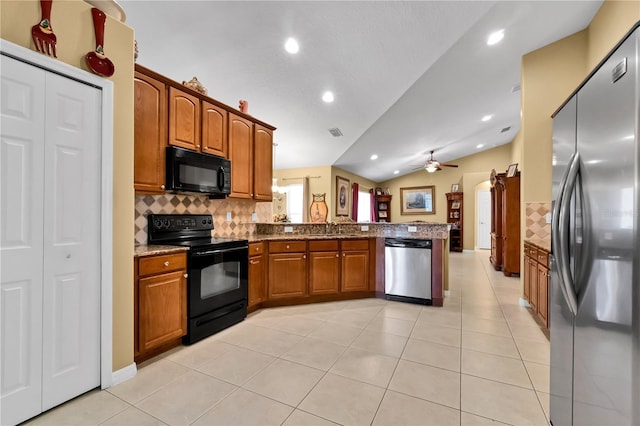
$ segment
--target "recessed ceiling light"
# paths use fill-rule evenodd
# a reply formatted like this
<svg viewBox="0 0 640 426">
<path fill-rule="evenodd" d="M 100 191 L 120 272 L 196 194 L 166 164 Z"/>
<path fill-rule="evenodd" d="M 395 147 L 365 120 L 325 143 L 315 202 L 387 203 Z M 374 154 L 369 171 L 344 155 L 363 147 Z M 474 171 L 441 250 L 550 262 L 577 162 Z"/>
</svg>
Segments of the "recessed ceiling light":
<svg viewBox="0 0 640 426">
<path fill-rule="evenodd" d="M 494 45 L 501 41 L 503 39 L 504 35 L 504 31 L 503 29 L 490 34 L 487 40 L 487 44 L 490 45 Z"/>
<path fill-rule="evenodd" d="M 485 122 L 491 120 L 493 116 L 494 115 L 486 115 L 482 117 L 481 121 Z"/>
<path fill-rule="evenodd" d="M 332 92 L 331 91 L 327 91 L 323 94 L 322 99 L 323 101 L 327 103 L 330 103 L 334 101 L 334 96 Z"/>
<path fill-rule="evenodd" d="M 475 147 L 479 149 L 485 146 L 484 145 L 484 144 L 479 144 Z"/>
<path fill-rule="evenodd" d="M 373 160 L 374 160 L 378 159 L 378 155 L 376 154 L 372 154 L 374 155 L 371 155 L 370 159 Z"/>
<path fill-rule="evenodd" d="M 395 174 L 399 174 L 399 170 L 395 170 L 393 173 L 395 176 Z"/>
<path fill-rule="evenodd" d="M 288 53 L 292 54 L 296 54 L 299 50 L 299 46 L 297 41 L 293 38 L 288 38 L 286 41 L 285 45 L 285 49 Z"/>
</svg>

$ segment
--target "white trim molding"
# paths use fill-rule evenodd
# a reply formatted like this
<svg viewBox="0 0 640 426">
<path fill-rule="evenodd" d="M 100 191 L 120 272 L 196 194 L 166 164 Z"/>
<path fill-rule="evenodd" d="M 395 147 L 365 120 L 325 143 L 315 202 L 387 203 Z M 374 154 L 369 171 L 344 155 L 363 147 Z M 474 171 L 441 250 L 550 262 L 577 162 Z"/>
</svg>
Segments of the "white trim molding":
<svg viewBox="0 0 640 426">
<path fill-rule="evenodd" d="M 135 362 L 123 368 L 112 373 L 111 382 L 111 386 L 115 386 L 128 380 L 136 376 L 137 372 L 137 367 Z"/>
<path fill-rule="evenodd" d="M 101 216 L 101 356 L 100 365 L 101 385 L 103 389 L 111 386 L 113 382 L 112 365 L 112 324 L 113 308 L 112 304 L 113 270 L 113 126 L 113 82 L 68 64 L 0 38 L 0 53 L 20 61 L 58 74 L 97 88 L 102 91 L 101 168 L 102 188 L 100 212 Z"/>
<path fill-rule="evenodd" d="M 528 301 L 521 297 L 519 299 L 519 305 L 523 307 L 531 307 L 531 306 L 528 302 Z"/>
</svg>

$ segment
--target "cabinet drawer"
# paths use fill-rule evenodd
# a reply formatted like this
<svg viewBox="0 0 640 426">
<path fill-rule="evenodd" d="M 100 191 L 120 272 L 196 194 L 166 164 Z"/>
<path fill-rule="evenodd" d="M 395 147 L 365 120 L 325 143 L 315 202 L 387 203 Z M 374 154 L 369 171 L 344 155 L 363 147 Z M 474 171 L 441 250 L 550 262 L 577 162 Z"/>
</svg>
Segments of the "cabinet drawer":
<svg viewBox="0 0 640 426">
<path fill-rule="evenodd" d="M 257 255 L 259 254 L 263 254 L 264 252 L 264 243 L 260 242 L 258 243 L 250 243 L 249 246 L 249 256 Z"/>
<path fill-rule="evenodd" d="M 306 241 L 286 241 L 284 242 L 269 242 L 269 253 L 278 253 L 301 252 L 306 252 Z"/>
<path fill-rule="evenodd" d="M 369 241 L 368 239 L 365 239 L 361 240 L 343 240 L 342 243 L 342 250 L 368 250 L 369 248 Z"/>
<path fill-rule="evenodd" d="M 542 265 L 546 267 L 548 266 L 548 253 L 545 251 L 541 250 L 537 250 L 537 261 Z"/>
<path fill-rule="evenodd" d="M 339 244 L 337 240 L 319 240 L 315 241 L 309 241 L 309 251 L 337 251 Z"/>
<path fill-rule="evenodd" d="M 180 270 L 186 270 L 186 253 L 180 253 L 178 254 L 160 255 L 141 258 L 139 260 L 139 271 L 138 269 L 139 276 L 144 276 Z"/>
</svg>

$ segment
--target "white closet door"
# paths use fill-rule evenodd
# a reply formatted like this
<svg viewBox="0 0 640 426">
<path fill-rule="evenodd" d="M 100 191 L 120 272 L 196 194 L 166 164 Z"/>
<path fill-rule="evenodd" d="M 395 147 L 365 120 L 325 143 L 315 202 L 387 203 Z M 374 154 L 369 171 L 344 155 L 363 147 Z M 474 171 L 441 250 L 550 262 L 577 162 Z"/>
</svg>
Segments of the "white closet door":
<svg viewBox="0 0 640 426">
<path fill-rule="evenodd" d="M 1 56 L 0 123 L 0 339 L 0 421 L 1 425 L 18 423 L 41 412 L 42 337 L 43 221 L 44 120 L 45 102 L 45 73 L 41 70 L 5 56 Z"/>
<path fill-rule="evenodd" d="M 44 215 L 44 260 L 43 353 L 43 410 L 48 409 L 84 392 L 100 385 L 100 211 L 101 189 L 101 91 L 93 87 L 47 72 L 46 87 L 46 121 Z"/>
</svg>

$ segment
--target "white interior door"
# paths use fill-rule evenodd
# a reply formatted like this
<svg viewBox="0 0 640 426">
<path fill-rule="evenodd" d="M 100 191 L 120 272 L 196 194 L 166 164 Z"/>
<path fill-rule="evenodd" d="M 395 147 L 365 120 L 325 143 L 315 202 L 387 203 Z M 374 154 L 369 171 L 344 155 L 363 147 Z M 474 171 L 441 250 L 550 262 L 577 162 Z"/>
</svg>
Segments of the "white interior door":
<svg viewBox="0 0 640 426">
<path fill-rule="evenodd" d="M 44 298 L 43 347 L 45 356 L 43 367 L 43 411 L 48 409 L 84 392 L 100 385 L 100 202 L 101 194 L 100 177 L 101 93 L 98 89 L 52 73 L 47 73 L 46 88 L 45 155 L 44 230 Z"/>
<path fill-rule="evenodd" d="M 476 226 L 477 234 L 477 248 L 482 249 L 491 249 L 491 238 L 490 234 L 491 230 L 491 195 L 489 190 L 479 190 L 477 193 L 477 214 L 478 222 Z"/>
<path fill-rule="evenodd" d="M 0 354 L 2 358 L 0 383 L 1 424 L 15 424 L 100 385 L 100 340 L 101 276 L 100 272 L 101 128 L 101 91 L 97 89 L 2 55 L 0 183 L 1 231 L 0 240 L 2 329 Z"/>
<path fill-rule="evenodd" d="M 0 421 L 1 425 L 18 423 L 41 412 L 42 335 L 43 223 L 44 144 L 45 76 L 43 71 L 1 55 L 0 148 L 0 339 Z"/>
</svg>

